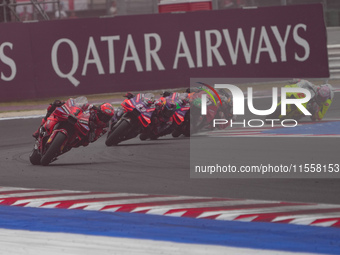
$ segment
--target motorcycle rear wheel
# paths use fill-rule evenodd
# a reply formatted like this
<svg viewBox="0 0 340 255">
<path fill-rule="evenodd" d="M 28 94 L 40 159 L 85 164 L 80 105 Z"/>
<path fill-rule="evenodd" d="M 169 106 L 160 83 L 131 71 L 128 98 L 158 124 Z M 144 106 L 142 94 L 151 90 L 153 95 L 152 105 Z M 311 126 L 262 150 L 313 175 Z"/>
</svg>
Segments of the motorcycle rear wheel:
<svg viewBox="0 0 340 255">
<path fill-rule="evenodd" d="M 41 165 L 46 166 L 51 163 L 52 160 L 59 154 L 60 150 L 60 149 L 66 138 L 67 138 L 65 134 L 61 132 L 58 132 L 51 144 L 49 148 L 47 149 L 46 153 L 42 156 L 41 161 L 40 160 Z"/>
<path fill-rule="evenodd" d="M 124 119 L 122 119 L 118 126 L 117 126 L 113 132 L 109 134 L 105 142 L 106 146 L 112 146 L 117 145 L 120 141 L 120 137 L 122 137 L 129 128 L 131 124 Z"/>
</svg>

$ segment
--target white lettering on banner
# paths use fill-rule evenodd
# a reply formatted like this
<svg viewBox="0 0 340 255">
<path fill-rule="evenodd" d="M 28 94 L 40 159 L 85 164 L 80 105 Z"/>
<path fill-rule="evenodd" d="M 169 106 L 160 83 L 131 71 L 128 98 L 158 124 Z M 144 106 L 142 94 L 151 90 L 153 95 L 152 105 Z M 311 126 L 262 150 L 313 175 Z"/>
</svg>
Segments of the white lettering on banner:
<svg viewBox="0 0 340 255">
<path fill-rule="evenodd" d="M 149 34 L 145 34 L 144 37 L 145 45 L 146 65 L 146 71 L 152 71 L 152 66 L 151 59 L 152 57 L 157 66 L 158 70 L 165 70 L 165 69 L 157 53 L 160 49 L 161 47 L 161 39 L 159 35 L 155 33 L 151 33 Z M 155 48 L 151 50 L 150 38 L 154 38 L 156 43 L 156 44 Z"/>
<path fill-rule="evenodd" d="M 292 30 L 292 25 L 287 25 L 284 31 L 280 31 L 277 26 L 272 26 L 269 28 L 262 26 L 259 30 L 259 28 L 252 27 L 248 37 L 245 36 L 245 32 L 242 28 L 238 28 L 236 36 L 236 41 L 235 46 L 232 42 L 234 41 L 228 29 L 222 29 L 223 39 L 220 31 L 215 29 L 204 31 L 206 47 L 206 66 L 211 67 L 215 66 L 214 61 L 216 58 L 218 66 L 225 66 L 229 56 L 233 65 L 237 64 L 239 59 L 243 54 L 246 64 L 259 64 L 263 55 L 268 54 L 271 63 L 277 63 L 278 59 L 282 62 L 287 62 L 287 44 L 290 38 L 293 38 L 294 42 L 304 48 L 305 53 L 301 58 L 296 51 L 294 59 L 302 62 L 307 60 L 310 55 L 310 46 L 308 42 L 297 33 L 301 30 L 307 31 L 307 26 L 304 24 L 296 24 Z M 196 68 L 203 67 L 201 41 L 200 31 L 195 31 L 195 45 L 188 45 L 186 38 L 187 35 L 182 30 L 179 36 L 173 69 L 177 69 L 181 57 L 185 59 L 189 68 L 195 68 L 194 60 L 190 50 L 194 46 L 196 50 Z M 274 46 L 276 46 L 278 45 L 280 49 L 279 53 L 274 51 Z M 254 49 L 255 42 L 255 38 L 258 38 L 257 49 Z M 223 40 L 224 40 L 227 47 L 227 51 L 224 47 Z M 257 31 L 258 37 L 255 37 Z"/>
<path fill-rule="evenodd" d="M 104 74 L 104 70 L 102 65 L 101 62 L 96 46 L 94 42 L 93 37 L 90 37 L 89 40 L 86 55 L 84 64 L 82 74 L 84 77 L 86 75 L 87 67 L 88 64 L 95 64 L 97 68 L 99 74 Z M 93 59 L 90 59 L 90 56 L 92 53 Z"/>
<path fill-rule="evenodd" d="M 263 25 L 261 28 L 261 32 L 259 41 L 257 53 L 255 63 L 258 64 L 260 60 L 260 54 L 263 52 L 268 52 L 269 55 L 272 63 L 278 62 L 276 57 L 272 46 L 268 35 L 265 27 Z M 265 47 L 262 47 L 264 41 L 265 45 Z"/>
<path fill-rule="evenodd" d="M 284 39 L 282 40 L 280 33 L 277 27 L 278 26 L 272 26 L 271 28 L 273 32 L 280 47 L 281 58 L 281 62 L 285 62 L 287 61 L 286 50 L 286 46 L 288 39 L 289 34 L 291 27 L 291 25 L 288 25 L 286 31 Z"/>
<path fill-rule="evenodd" d="M 297 53 L 295 53 L 295 60 L 303 62 L 303 61 L 307 60 L 310 54 L 310 48 L 308 43 L 305 39 L 301 38 L 298 34 L 298 30 L 299 28 L 303 28 L 306 32 L 307 28 L 308 27 L 304 24 L 299 24 L 295 26 L 293 32 L 293 36 L 296 43 L 303 47 L 305 51 L 305 55 L 303 57 L 299 57 Z"/>
<path fill-rule="evenodd" d="M 108 49 L 109 67 L 109 72 L 110 74 L 114 74 L 115 72 L 115 62 L 114 45 L 114 41 L 116 40 L 120 40 L 120 36 L 102 36 L 101 39 L 101 41 L 107 41 L 108 43 Z"/>
<path fill-rule="evenodd" d="M 303 36 L 307 30 L 307 26 L 301 23 L 294 25 L 288 25 L 284 27 L 272 26 L 250 27 L 245 29 L 239 28 L 233 33 L 227 29 L 218 30 L 214 29 L 188 32 L 180 31 L 178 35 L 178 41 L 169 41 L 177 45 L 176 51 L 169 52 L 168 56 L 174 55 L 174 59 L 161 59 L 161 52 L 168 52 L 169 48 L 164 48 L 161 35 L 157 33 L 147 33 L 137 37 L 129 34 L 124 37 L 117 35 L 102 36 L 98 38 L 89 35 L 86 52 L 78 52 L 77 46 L 72 40 L 65 38 L 57 40 L 52 47 L 51 59 L 54 70 L 59 77 L 68 79 L 74 86 L 78 86 L 80 82 L 76 79 L 79 66 L 83 66 L 79 75 L 86 76 L 89 66 L 95 65 L 98 75 L 122 73 L 126 73 L 126 65 L 132 65 L 136 68 L 128 72 L 148 72 L 156 70 L 162 71 L 168 69 L 211 67 L 233 65 L 237 65 L 241 61 L 248 65 L 260 64 L 266 59 L 272 63 L 294 61 L 304 62 L 310 58 L 310 46 L 308 42 Z M 61 70 L 61 54 L 58 55 L 59 46 L 64 43 L 72 50 L 71 70 Z M 2 72 L 2 79 L 10 80 L 15 76 L 16 68 L 14 61 L 3 55 L 3 46 L 12 48 L 12 44 L 4 44 L 1 49 L 2 55 L 0 60 L 11 67 L 13 73 L 9 76 L 5 76 Z M 135 46 L 137 41 L 144 43 L 144 49 Z M 116 57 L 116 52 L 124 52 L 123 56 Z M 107 46 L 107 53 L 102 52 Z M 86 56 L 80 60 L 79 56 Z M 295 44 L 296 47 L 287 47 Z"/>
<path fill-rule="evenodd" d="M 52 48 L 51 55 L 52 65 L 57 75 L 62 78 L 67 78 L 73 85 L 77 87 L 78 86 L 80 82 L 72 76 L 76 73 L 79 63 L 79 57 L 77 48 L 75 44 L 71 40 L 64 38 L 57 40 L 56 42 L 53 46 Z M 69 73 L 64 73 L 60 70 L 57 57 L 58 49 L 61 43 L 66 43 L 70 46 L 72 53 L 72 67 Z"/>
<path fill-rule="evenodd" d="M 237 59 L 239 55 L 238 53 L 239 51 L 239 44 L 241 43 L 242 48 L 245 58 L 247 64 L 251 64 L 251 57 L 253 45 L 255 30 L 254 26 L 251 30 L 250 43 L 250 44 L 248 49 L 247 45 L 243 32 L 244 31 L 240 28 L 238 29 L 235 50 L 233 47 L 228 29 L 224 29 L 223 32 L 225 40 L 227 44 L 229 53 L 232 61 L 232 64 L 235 65 L 237 64 Z"/>
<path fill-rule="evenodd" d="M 12 51 L 13 47 L 13 44 L 9 42 L 5 42 L 0 45 L 0 60 L 5 64 L 9 66 L 11 70 L 11 74 L 9 76 L 5 76 L 5 75 L 2 71 L 1 74 L 1 79 L 5 81 L 10 81 L 14 79 L 16 75 L 17 71 L 16 65 L 13 59 L 12 59 L 5 55 L 4 50 L 4 49 L 6 46 L 10 48 Z"/>
<path fill-rule="evenodd" d="M 206 43 L 207 59 L 207 66 L 209 67 L 213 66 L 213 61 L 212 56 L 214 55 L 217 60 L 219 65 L 221 66 L 225 66 L 226 64 L 223 59 L 219 52 L 218 48 L 221 46 L 222 42 L 222 38 L 221 33 L 217 30 L 208 30 L 206 31 L 205 32 Z M 211 35 L 213 35 L 216 37 L 216 41 L 215 45 L 212 45 L 211 40 Z"/>
<path fill-rule="evenodd" d="M 186 58 L 188 64 L 190 68 L 194 68 L 195 66 L 194 62 L 191 55 L 190 50 L 187 43 L 183 30 L 180 33 L 178 42 L 177 47 L 173 69 L 177 69 L 178 65 L 178 60 L 181 56 L 182 57 Z M 181 50 L 182 48 L 184 52 L 182 53 L 181 54 Z"/>
<path fill-rule="evenodd" d="M 195 31 L 195 35 L 196 51 L 196 60 L 197 58 L 196 64 L 197 66 L 195 67 L 199 68 L 203 66 L 202 61 L 202 53 L 201 44 L 200 33 L 201 35 L 200 31 Z"/>
<path fill-rule="evenodd" d="M 124 54 L 123 61 L 120 71 L 120 73 L 124 73 L 125 71 L 125 66 L 127 61 L 133 61 L 135 64 L 136 68 L 138 72 L 142 72 L 143 70 L 138 54 L 136 48 L 131 34 L 130 33 L 127 37 L 127 40 Z M 130 50 L 131 54 L 131 56 L 128 56 Z"/>
</svg>

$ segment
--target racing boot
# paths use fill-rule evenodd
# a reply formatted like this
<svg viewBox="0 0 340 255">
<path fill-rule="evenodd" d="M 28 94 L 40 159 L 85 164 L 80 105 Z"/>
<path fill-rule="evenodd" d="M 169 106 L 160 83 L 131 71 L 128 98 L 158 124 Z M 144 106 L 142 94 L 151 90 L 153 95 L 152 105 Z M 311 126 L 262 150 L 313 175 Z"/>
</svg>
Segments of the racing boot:
<svg viewBox="0 0 340 255">
<path fill-rule="evenodd" d="M 144 133 L 141 133 L 139 137 L 141 141 L 142 140 L 143 141 L 148 139 L 149 138 L 148 134 Z"/>
<path fill-rule="evenodd" d="M 43 118 L 41 123 L 39 127 L 32 135 L 35 139 L 38 139 L 40 131 L 41 126 L 45 124 L 46 121 L 45 118 Z"/>
</svg>

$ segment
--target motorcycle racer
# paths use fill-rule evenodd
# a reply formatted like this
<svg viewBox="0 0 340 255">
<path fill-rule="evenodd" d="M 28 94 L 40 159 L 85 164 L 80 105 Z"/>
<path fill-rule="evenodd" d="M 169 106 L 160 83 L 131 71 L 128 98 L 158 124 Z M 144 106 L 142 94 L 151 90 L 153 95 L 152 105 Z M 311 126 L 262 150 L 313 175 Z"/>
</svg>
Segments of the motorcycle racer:
<svg viewBox="0 0 340 255">
<path fill-rule="evenodd" d="M 82 108 L 83 111 L 88 111 L 90 114 L 89 123 L 90 131 L 88 136 L 82 140 L 79 145 L 86 146 L 90 143 L 94 142 L 107 132 L 108 128 L 109 121 L 110 121 L 114 113 L 114 109 L 111 104 L 107 103 L 103 103 L 98 106 L 87 104 L 83 105 Z M 37 139 L 40 134 L 40 129 L 46 122 L 48 118 L 53 112 L 57 107 L 61 107 L 65 102 L 60 100 L 56 100 L 48 106 L 46 115 L 43 119 L 37 131 L 34 132 L 32 136 Z"/>
<path fill-rule="evenodd" d="M 156 107 L 152 121 L 152 126 L 154 127 L 154 131 L 158 136 L 162 136 L 164 131 L 168 129 L 172 124 L 173 123 L 173 119 L 172 117 L 175 112 L 177 107 L 175 101 L 169 97 L 155 103 Z"/>
<path fill-rule="evenodd" d="M 61 107 L 64 103 L 65 105 L 65 101 L 57 100 L 56 100 L 48 106 L 46 115 L 45 116 L 42 120 L 40 125 L 38 129 L 32 134 L 33 137 L 37 139 L 39 136 L 40 127 L 42 127 L 46 122 L 48 118 L 53 112 L 57 107 Z"/>
<path fill-rule="evenodd" d="M 141 99 L 145 104 L 146 102 L 146 106 L 153 106 L 151 105 L 155 102 L 154 95 L 155 94 L 150 93 L 146 93 L 144 94 L 140 94 L 141 98 Z M 114 117 L 112 120 L 112 122 L 116 123 L 121 117 L 124 113 L 124 109 L 121 107 L 119 107 L 116 112 L 115 111 Z M 135 95 L 130 92 L 128 92 L 122 97 L 126 97 L 127 99 L 131 99 L 135 97 Z"/>
<path fill-rule="evenodd" d="M 151 120 L 151 125 L 140 135 L 140 139 L 143 140 L 148 139 L 146 138 L 156 139 L 161 136 L 168 134 L 166 131 L 170 128 L 173 123 L 173 117 L 172 117 L 176 110 L 177 106 L 174 100 L 169 97 L 162 97 L 155 102 L 155 110 L 153 113 Z"/>
<path fill-rule="evenodd" d="M 87 146 L 89 142 L 94 142 L 97 140 L 108 131 L 109 123 L 114 114 L 114 109 L 111 104 L 107 103 L 104 103 L 98 106 L 90 105 L 88 109 L 90 112 L 90 121 L 89 119 L 90 131 L 88 141 L 84 141 L 83 146 Z"/>
<path fill-rule="evenodd" d="M 334 96 L 333 88 L 332 85 L 328 84 L 323 84 L 319 86 L 315 85 L 307 80 L 300 79 L 298 80 L 293 80 L 293 85 L 309 90 L 311 94 L 311 98 L 307 105 L 308 110 L 312 113 L 311 119 L 314 121 L 321 121 L 324 117 L 330 106 L 333 100 Z"/>
</svg>

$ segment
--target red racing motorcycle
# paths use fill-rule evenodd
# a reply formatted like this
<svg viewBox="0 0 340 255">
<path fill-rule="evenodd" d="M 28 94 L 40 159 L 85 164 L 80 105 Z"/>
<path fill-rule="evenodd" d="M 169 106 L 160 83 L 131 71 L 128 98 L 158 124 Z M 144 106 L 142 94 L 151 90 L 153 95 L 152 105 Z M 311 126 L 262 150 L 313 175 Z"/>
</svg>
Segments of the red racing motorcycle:
<svg viewBox="0 0 340 255">
<path fill-rule="evenodd" d="M 39 136 L 36 141 L 34 148 L 30 156 L 30 162 L 34 165 L 41 165 L 46 166 L 57 159 L 57 157 L 67 152 L 75 147 L 79 147 L 82 141 L 88 134 L 90 130 L 89 125 L 89 121 L 90 113 L 86 109 L 88 105 L 87 97 L 79 97 L 75 99 L 70 98 L 61 106 L 56 108 L 53 113 L 49 116 L 47 120 L 41 127 L 39 131 Z"/>
<path fill-rule="evenodd" d="M 151 122 L 151 116 L 155 109 L 153 102 L 154 98 L 154 95 L 150 93 L 145 94 L 137 94 L 135 97 L 126 99 L 121 103 L 124 111 L 123 115 L 120 117 L 114 116 L 111 122 L 110 129 L 105 143 L 107 146 L 111 146 L 116 145 L 121 142 L 127 140 L 131 139 L 135 137 L 148 127 Z"/>
</svg>

